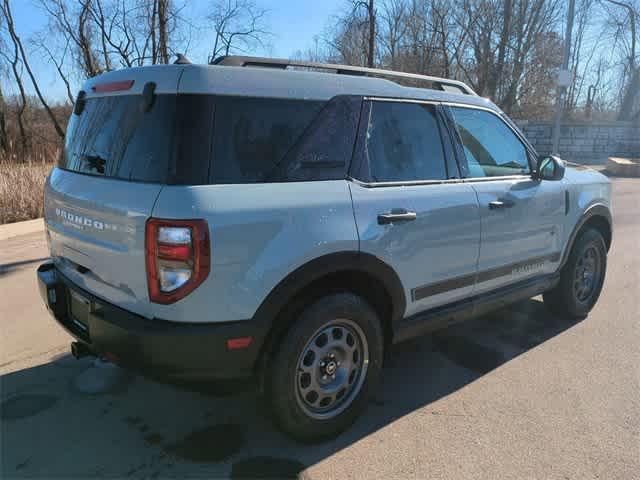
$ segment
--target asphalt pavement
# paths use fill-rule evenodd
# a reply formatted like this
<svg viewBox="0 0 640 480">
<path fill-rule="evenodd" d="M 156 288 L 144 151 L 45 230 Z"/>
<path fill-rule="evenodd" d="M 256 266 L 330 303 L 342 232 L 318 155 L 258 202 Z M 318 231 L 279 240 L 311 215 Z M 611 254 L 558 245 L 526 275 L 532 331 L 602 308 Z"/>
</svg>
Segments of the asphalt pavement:
<svg viewBox="0 0 640 480">
<path fill-rule="evenodd" d="M 351 429 L 332 441 L 313 446 L 298 444 L 274 429 L 269 413 L 250 386 L 235 394 L 220 386 L 169 386 L 135 376 L 112 365 L 90 359 L 74 360 L 68 353 L 70 338 L 47 315 L 36 290 L 35 268 L 48 256 L 42 231 L 0 240 L 0 411 L 1 417 L 0 458 L 2 478 L 284 478 L 298 475 L 309 479 L 476 478 L 499 479 L 640 479 L 640 195 L 640 179 L 613 180 L 615 229 L 604 290 L 596 307 L 585 320 L 571 321 L 548 314 L 539 297 L 395 347 L 385 368 L 382 388 L 367 410 Z"/>
</svg>

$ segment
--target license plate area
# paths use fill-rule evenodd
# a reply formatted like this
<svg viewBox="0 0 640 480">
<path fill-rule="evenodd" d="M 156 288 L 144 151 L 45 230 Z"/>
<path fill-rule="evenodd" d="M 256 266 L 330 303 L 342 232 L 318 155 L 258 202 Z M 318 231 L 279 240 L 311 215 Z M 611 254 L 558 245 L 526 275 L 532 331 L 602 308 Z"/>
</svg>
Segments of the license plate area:
<svg viewBox="0 0 640 480">
<path fill-rule="evenodd" d="M 69 288 L 69 315 L 71 320 L 75 326 L 88 333 L 89 329 L 89 317 L 92 307 L 91 301 L 87 298 L 73 290 Z"/>
</svg>

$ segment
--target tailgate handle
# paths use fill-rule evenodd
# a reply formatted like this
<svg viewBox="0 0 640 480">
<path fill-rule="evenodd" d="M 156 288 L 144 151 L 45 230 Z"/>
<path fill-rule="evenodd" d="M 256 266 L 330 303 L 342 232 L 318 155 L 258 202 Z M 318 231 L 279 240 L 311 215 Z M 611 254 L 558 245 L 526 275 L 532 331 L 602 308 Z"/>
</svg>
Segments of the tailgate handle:
<svg viewBox="0 0 640 480">
<path fill-rule="evenodd" d="M 84 274 L 90 271 L 90 269 L 84 266 L 78 264 L 76 267 L 76 269 L 80 274 Z"/>
</svg>

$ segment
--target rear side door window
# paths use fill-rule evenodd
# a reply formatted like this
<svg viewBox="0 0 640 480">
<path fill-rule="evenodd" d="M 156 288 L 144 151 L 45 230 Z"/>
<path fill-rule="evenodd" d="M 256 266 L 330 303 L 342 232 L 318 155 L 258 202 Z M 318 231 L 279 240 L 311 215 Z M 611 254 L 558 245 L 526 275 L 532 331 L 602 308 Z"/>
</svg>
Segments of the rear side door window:
<svg viewBox="0 0 640 480">
<path fill-rule="evenodd" d="M 405 102 L 375 101 L 371 105 L 370 118 L 366 134 L 365 156 L 368 161 L 369 176 L 372 182 L 391 182 L 437 180 L 443 180 L 447 178 L 445 157 L 435 105 Z"/>
<path fill-rule="evenodd" d="M 491 177 L 530 174 L 530 168 L 527 150 L 522 142 L 506 123 L 493 113 L 483 110 L 461 107 L 451 107 L 452 114 L 459 134 L 468 168 L 469 177 Z"/>
</svg>

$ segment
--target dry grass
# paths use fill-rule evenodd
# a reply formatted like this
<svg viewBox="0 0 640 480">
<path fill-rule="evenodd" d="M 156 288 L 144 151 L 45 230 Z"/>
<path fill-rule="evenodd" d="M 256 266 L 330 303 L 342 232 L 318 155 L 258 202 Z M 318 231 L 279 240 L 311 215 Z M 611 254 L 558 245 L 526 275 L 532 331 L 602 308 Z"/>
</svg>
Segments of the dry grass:
<svg viewBox="0 0 640 480">
<path fill-rule="evenodd" d="M 19 164 L 6 162 L 0 162 L 0 224 L 10 223 L 42 217 L 44 213 L 43 206 L 43 188 L 47 174 L 54 164 L 29 162 Z"/>
</svg>

